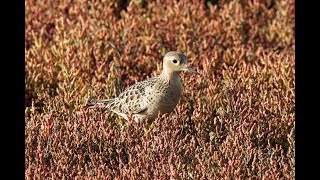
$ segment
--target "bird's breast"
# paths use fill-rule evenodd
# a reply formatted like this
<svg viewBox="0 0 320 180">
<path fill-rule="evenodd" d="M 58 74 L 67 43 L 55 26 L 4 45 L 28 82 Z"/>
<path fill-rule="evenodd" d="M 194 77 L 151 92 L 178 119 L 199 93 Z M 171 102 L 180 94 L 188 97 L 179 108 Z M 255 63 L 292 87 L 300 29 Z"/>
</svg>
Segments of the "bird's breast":
<svg viewBox="0 0 320 180">
<path fill-rule="evenodd" d="M 146 88 L 146 92 L 145 105 L 147 105 L 148 109 L 146 113 L 147 113 L 149 117 L 155 118 L 158 115 L 159 111 L 162 115 L 164 113 L 168 113 L 172 112 L 178 103 L 180 99 L 182 92 L 182 85 L 180 79 L 176 79 L 175 81 L 166 81 L 155 85 L 151 87 Z"/>
<path fill-rule="evenodd" d="M 161 111 L 165 113 L 172 112 L 178 103 L 180 99 L 182 92 L 182 85 L 180 80 L 177 81 L 173 83 L 171 81 L 170 83 L 164 90 L 164 95 L 162 99 L 161 100 L 160 106 Z"/>
</svg>

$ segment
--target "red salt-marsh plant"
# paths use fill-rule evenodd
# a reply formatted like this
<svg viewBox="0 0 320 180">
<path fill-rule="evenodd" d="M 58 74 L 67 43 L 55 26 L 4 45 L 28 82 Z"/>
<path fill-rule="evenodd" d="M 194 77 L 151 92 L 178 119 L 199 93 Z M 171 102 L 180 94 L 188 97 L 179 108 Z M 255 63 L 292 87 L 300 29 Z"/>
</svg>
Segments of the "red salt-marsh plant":
<svg viewBox="0 0 320 180">
<path fill-rule="evenodd" d="M 187 179 L 295 179 L 295 55 L 294 22 L 295 16 L 294 1 L 287 0 L 269 1 L 201 1 L 197 2 L 160 0 L 150 1 L 72 1 L 66 0 L 54 2 L 36 1 L 26 0 L 25 34 L 25 174 L 27 179 Z M 201 76 L 182 74 L 183 84 L 183 96 L 173 113 L 160 116 L 150 124 L 138 124 L 131 121 L 126 122 L 120 117 L 110 112 L 90 111 L 81 108 L 89 98 L 112 98 L 134 83 L 159 74 L 161 70 L 163 54 L 171 50 L 178 50 L 186 52 L 190 66 L 194 67 L 200 72 Z"/>
</svg>

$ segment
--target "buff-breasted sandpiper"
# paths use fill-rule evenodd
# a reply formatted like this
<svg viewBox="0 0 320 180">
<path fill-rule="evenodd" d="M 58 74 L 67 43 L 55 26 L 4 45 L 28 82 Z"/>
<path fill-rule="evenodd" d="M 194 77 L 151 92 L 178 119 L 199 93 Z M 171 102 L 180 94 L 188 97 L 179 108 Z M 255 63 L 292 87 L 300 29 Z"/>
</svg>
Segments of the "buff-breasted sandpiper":
<svg viewBox="0 0 320 180">
<path fill-rule="evenodd" d="M 187 71 L 199 74 L 199 73 L 190 67 L 187 62 L 187 56 L 183 52 L 175 51 L 171 51 L 166 53 L 163 59 L 163 69 L 160 75 L 137 83 L 129 87 L 117 97 L 113 99 L 97 100 L 92 100 L 86 107 L 92 108 L 99 107 L 104 109 L 109 110 L 121 116 L 127 120 L 131 117 L 137 122 L 141 122 L 147 118 L 151 120 L 155 119 L 159 113 L 161 114 L 168 113 L 172 112 L 178 103 L 182 93 L 182 85 L 180 75 L 181 71 Z"/>
</svg>

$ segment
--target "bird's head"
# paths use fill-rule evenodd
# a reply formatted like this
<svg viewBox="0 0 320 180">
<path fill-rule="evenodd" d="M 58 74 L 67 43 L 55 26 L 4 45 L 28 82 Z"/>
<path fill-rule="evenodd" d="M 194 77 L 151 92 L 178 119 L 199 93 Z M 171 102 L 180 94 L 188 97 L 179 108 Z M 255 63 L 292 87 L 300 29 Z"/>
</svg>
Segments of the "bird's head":
<svg viewBox="0 0 320 180">
<path fill-rule="evenodd" d="M 194 73 L 200 75 L 197 71 L 191 68 L 188 64 L 187 60 L 188 60 L 186 55 L 185 54 L 185 53 L 177 51 L 171 51 L 167 53 L 166 53 L 163 59 L 163 71 L 167 74 L 179 73 L 183 71 L 193 72 Z"/>
</svg>

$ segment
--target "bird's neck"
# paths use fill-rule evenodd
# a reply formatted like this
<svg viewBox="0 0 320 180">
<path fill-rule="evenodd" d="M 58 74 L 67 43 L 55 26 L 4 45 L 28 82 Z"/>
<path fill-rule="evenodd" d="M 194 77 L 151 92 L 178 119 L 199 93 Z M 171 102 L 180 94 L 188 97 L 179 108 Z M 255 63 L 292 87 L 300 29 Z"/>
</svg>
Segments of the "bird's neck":
<svg viewBox="0 0 320 180">
<path fill-rule="evenodd" d="M 174 72 L 166 71 L 162 71 L 161 75 L 160 73 L 160 78 L 167 81 L 175 80 L 180 79 L 180 72 L 176 71 Z"/>
</svg>

